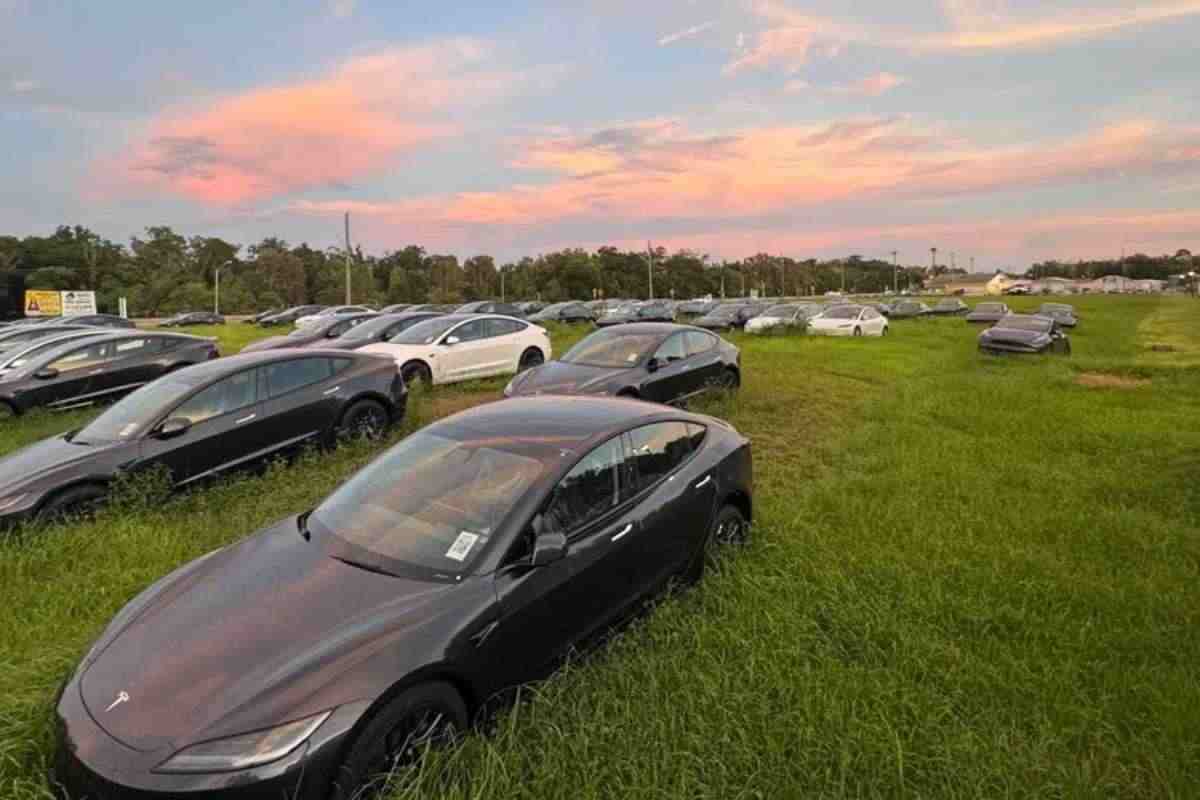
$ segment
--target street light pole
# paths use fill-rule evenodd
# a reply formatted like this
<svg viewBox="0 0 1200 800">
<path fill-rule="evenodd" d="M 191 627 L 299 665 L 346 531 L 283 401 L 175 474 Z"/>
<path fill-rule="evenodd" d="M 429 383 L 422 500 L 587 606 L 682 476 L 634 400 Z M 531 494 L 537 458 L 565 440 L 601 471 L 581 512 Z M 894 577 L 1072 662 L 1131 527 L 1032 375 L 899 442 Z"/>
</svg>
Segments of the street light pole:
<svg viewBox="0 0 1200 800">
<path fill-rule="evenodd" d="M 220 277 L 221 265 L 218 265 L 215 270 L 214 283 L 214 314 L 219 314 L 219 303 Z"/>
<path fill-rule="evenodd" d="M 894 273 L 894 285 L 893 289 L 894 293 L 898 293 L 898 251 L 894 250 L 891 253 L 893 259 Z"/>
<path fill-rule="evenodd" d="M 648 269 L 648 299 L 653 301 L 654 297 L 653 270 L 653 261 L 654 259 L 652 246 L 650 240 L 647 243 Z"/>
</svg>

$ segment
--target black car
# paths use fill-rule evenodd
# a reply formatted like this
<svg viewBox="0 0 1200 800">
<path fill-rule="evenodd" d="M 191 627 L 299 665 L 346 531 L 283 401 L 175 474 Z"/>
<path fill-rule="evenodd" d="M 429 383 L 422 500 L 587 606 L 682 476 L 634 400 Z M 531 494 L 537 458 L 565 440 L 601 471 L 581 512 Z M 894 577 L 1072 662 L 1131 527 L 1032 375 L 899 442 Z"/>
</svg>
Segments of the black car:
<svg viewBox="0 0 1200 800">
<path fill-rule="evenodd" d="M 263 326 L 286 325 L 291 324 L 301 317 L 311 315 L 318 313 L 327 307 L 323 305 L 303 305 L 290 308 L 275 314 L 264 317 L 257 322 Z"/>
<path fill-rule="evenodd" d="M 391 360 L 339 352 L 277 352 L 223 358 L 171 373 L 131 393 L 78 431 L 46 439 L 0 459 L 0 522 L 10 522 L 42 513 L 56 514 L 101 500 L 118 474 L 163 465 L 176 486 L 185 486 L 247 464 L 281 455 L 312 443 L 331 444 L 339 432 L 352 432 L 377 437 L 404 412 L 406 393 Z"/>
<path fill-rule="evenodd" d="M 394 314 L 404 312 L 415 307 L 410 304 L 400 303 L 386 306 L 380 310 L 379 314 Z"/>
<path fill-rule="evenodd" d="M 601 316 L 594 321 L 597 327 L 606 327 L 637 322 L 674 322 L 675 316 L 674 304 L 669 301 L 647 301 L 625 311 L 618 311 Z"/>
<path fill-rule="evenodd" d="M 1056 303 L 1043 303 L 1035 314 L 1042 316 L 1053 318 L 1059 327 L 1066 328 L 1073 328 L 1077 326 L 1078 320 L 1074 307 L 1068 304 Z"/>
<path fill-rule="evenodd" d="M 60 334 L 79 330 L 99 332 L 106 332 L 91 326 L 84 326 L 55 324 L 53 325 L 21 325 L 0 329 L 0 355 L 23 348 L 36 341 L 54 337 Z"/>
<path fill-rule="evenodd" d="M 119 329 L 132 329 L 137 327 L 133 321 L 116 315 L 104 314 L 86 314 L 82 315 L 76 315 L 59 318 L 61 323 Z"/>
<path fill-rule="evenodd" d="M 361 313 L 350 316 L 330 316 L 305 327 L 297 328 L 285 335 L 269 337 L 252 343 L 243 348 L 241 352 L 258 352 L 275 349 L 304 347 L 316 343 L 326 342 L 337 339 L 356 326 L 378 317 L 376 313 Z"/>
<path fill-rule="evenodd" d="M 515 304 L 520 311 L 522 316 L 528 316 L 539 312 L 546 307 L 547 304 L 538 301 L 526 301 Z"/>
<path fill-rule="evenodd" d="M 214 325 L 225 324 L 225 319 L 222 315 L 212 312 L 200 311 L 202 312 L 190 312 L 178 314 L 159 323 L 159 327 L 176 327 L 192 325 Z"/>
<path fill-rule="evenodd" d="M 681 302 L 676 308 L 676 315 L 678 319 L 693 319 L 702 317 L 710 313 L 720 305 L 720 301 L 714 300 L 693 300 Z"/>
<path fill-rule="evenodd" d="M 720 305 L 708 314 L 695 320 L 692 324 L 710 330 L 727 330 L 744 327 L 747 321 L 770 308 L 772 304 L 767 302 L 745 302 L 743 303 L 727 303 Z"/>
<path fill-rule="evenodd" d="M 281 312 L 283 309 L 275 308 L 271 308 L 264 311 L 260 312 L 245 320 L 244 322 L 257 324 L 267 317 L 275 315 Z"/>
<path fill-rule="evenodd" d="M 946 316 L 970 313 L 970 308 L 961 299 L 953 298 L 946 298 L 935 304 L 928 312 L 930 315 L 941 316 Z"/>
<path fill-rule="evenodd" d="M 115 399 L 174 370 L 216 358 L 220 355 L 214 340 L 181 334 L 113 331 L 106 334 L 65 342 L 61 346 L 39 354 L 19 367 L 0 374 L 0 414 L 19 415 L 32 408 L 42 406 L 59 409 L 79 407 Z"/>
<path fill-rule="evenodd" d="M 476 301 L 459 306 L 453 313 L 464 314 L 472 313 L 483 314 L 497 314 L 521 318 L 525 316 L 518 307 L 509 303 L 489 301 Z"/>
<path fill-rule="evenodd" d="M 978 345 L 981 351 L 995 354 L 1004 353 L 1056 353 L 1069 355 L 1071 351 L 1069 337 L 1060 330 L 1053 318 L 1032 315 L 1010 314 L 979 334 Z"/>
<path fill-rule="evenodd" d="M 930 308 L 923 302 L 910 300 L 901 300 L 891 306 L 890 312 L 886 315 L 891 319 L 898 319 L 917 318 L 928 316 L 931 312 Z"/>
<path fill-rule="evenodd" d="M 356 350 L 367 345 L 387 341 L 416 324 L 443 315 L 438 312 L 408 312 L 396 314 L 383 314 L 361 321 L 334 339 L 321 338 L 303 346 L 311 348 L 331 348 L 347 350 Z"/>
<path fill-rule="evenodd" d="M 969 323 L 995 323 L 1012 312 L 1006 304 L 998 302 L 986 302 L 979 304 L 969 313 L 965 316 L 965 320 Z"/>
<path fill-rule="evenodd" d="M 559 359 L 520 373 L 505 389 L 506 397 L 548 394 L 576 394 L 629 396 L 662 403 L 679 403 L 715 387 L 735 388 L 740 385 L 740 353 L 736 347 L 709 332 L 688 326 L 665 323 L 633 323 L 613 328 L 600 330 L 583 339 Z"/>
<path fill-rule="evenodd" d="M 381 773 L 413 763 L 424 749 L 466 730 L 483 703 L 503 689 L 541 677 L 575 647 L 588 644 L 675 579 L 699 580 L 710 545 L 744 539 L 752 511 L 752 461 L 749 442 L 725 422 L 655 404 L 611 398 L 512 399 L 460 412 L 409 436 L 365 467 L 317 506 L 192 562 L 148 587 L 115 617 L 62 687 L 56 707 L 58 746 L 53 776 L 71 798 L 294 798 L 300 800 L 355 797 Z"/>
<path fill-rule="evenodd" d="M 567 323 L 592 321 L 596 318 L 595 313 L 582 303 L 578 302 L 564 302 L 550 305 L 529 317 L 529 321 L 534 322 L 558 321 Z"/>
</svg>

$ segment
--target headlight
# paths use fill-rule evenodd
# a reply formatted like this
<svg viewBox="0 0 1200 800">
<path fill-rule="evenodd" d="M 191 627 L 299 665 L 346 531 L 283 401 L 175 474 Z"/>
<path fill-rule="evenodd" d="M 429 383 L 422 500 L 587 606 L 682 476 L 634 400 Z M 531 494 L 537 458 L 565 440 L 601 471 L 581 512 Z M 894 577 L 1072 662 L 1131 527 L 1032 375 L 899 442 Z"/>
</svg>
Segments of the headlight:
<svg viewBox="0 0 1200 800">
<path fill-rule="evenodd" d="M 0 513 L 18 504 L 28 496 L 26 492 L 22 494 L 13 495 L 6 497 L 0 498 Z"/>
<path fill-rule="evenodd" d="M 179 752 L 155 769 L 156 772 L 173 773 L 211 773 L 235 771 L 268 763 L 283 758 L 305 742 L 331 714 L 331 710 L 270 729 L 197 744 Z"/>
</svg>

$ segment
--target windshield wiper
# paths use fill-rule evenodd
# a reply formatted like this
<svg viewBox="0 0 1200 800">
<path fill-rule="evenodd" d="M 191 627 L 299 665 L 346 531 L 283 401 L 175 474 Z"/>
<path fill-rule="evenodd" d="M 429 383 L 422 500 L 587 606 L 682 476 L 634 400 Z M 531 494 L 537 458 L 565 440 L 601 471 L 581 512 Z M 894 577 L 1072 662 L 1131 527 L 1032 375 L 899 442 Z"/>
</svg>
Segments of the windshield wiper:
<svg viewBox="0 0 1200 800">
<path fill-rule="evenodd" d="M 374 565 L 337 555 L 331 555 L 332 558 L 348 565 L 370 572 L 389 576 L 390 577 L 399 577 L 393 573 Z"/>
</svg>

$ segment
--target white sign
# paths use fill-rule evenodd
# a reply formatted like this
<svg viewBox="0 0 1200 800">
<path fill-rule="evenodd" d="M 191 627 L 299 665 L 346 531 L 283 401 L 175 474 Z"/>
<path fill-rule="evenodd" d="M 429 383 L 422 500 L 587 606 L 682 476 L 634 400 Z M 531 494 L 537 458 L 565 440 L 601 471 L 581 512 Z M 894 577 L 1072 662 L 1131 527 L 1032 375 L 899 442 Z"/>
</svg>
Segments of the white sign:
<svg viewBox="0 0 1200 800">
<path fill-rule="evenodd" d="M 61 298 L 62 316 L 67 317 L 72 316 L 93 314 L 97 313 L 95 291 L 62 291 Z"/>
</svg>

